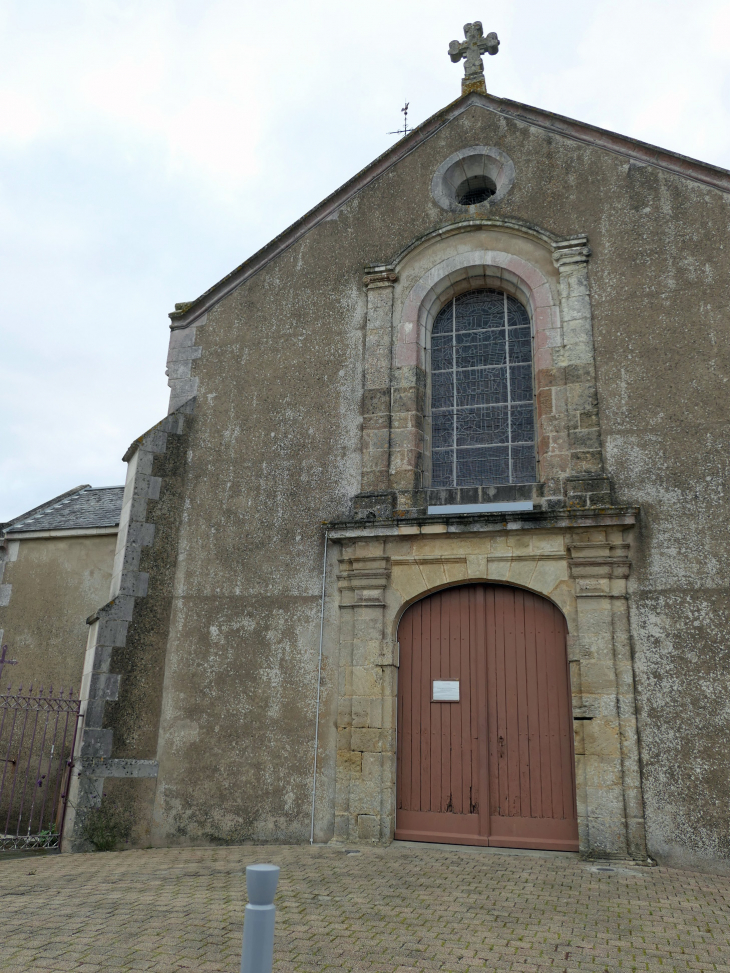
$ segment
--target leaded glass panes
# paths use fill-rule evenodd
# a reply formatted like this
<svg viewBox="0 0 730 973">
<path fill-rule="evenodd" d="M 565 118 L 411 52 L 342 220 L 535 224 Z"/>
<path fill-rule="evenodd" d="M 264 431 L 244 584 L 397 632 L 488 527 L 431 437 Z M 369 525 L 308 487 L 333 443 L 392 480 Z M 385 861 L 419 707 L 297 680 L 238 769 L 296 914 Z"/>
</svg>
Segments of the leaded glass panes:
<svg viewBox="0 0 730 973">
<path fill-rule="evenodd" d="M 517 300 L 501 292 L 489 290 L 470 291 L 454 299 L 441 310 L 434 323 L 431 349 L 432 487 L 442 487 L 533 482 L 536 477 L 531 328 L 527 312 Z"/>
</svg>

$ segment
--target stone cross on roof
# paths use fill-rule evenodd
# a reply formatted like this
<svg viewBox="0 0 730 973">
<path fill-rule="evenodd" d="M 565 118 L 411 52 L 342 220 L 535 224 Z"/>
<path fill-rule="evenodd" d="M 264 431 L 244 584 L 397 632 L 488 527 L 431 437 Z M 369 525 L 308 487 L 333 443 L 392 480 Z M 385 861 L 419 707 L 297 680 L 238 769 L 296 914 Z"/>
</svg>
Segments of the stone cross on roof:
<svg viewBox="0 0 730 973">
<path fill-rule="evenodd" d="M 491 55 L 497 55 L 500 43 L 496 32 L 490 32 L 485 38 L 483 34 L 482 23 L 478 21 L 464 25 L 465 42 L 452 40 L 449 45 L 449 54 L 453 62 L 458 63 L 461 59 L 466 59 L 465 76 L 462 80 L 462 95 L 472 91 L 486 92 L 483 61 L 480 55 L 486 52 Z"/>
</svg>

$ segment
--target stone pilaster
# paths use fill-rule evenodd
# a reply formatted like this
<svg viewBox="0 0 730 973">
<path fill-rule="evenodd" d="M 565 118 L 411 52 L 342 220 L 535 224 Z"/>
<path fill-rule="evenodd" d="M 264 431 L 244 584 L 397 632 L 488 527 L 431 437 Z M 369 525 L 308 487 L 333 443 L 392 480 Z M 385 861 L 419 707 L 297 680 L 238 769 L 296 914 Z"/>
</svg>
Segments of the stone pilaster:
<svg viewBox="0 0 730 973">
<path fill-rule="evenodd" d="M 389 487 L 388 476 L 390 445 L 391 381 L 391 359 L 393 312 L 393 289 L 398 275 L 388 269 L 375 268 L 363 278 L 367 293 L 367 319 L 366 328 L 363 405 L 362 460 L 362 491 L 367 493 L 387 491 Z"/>
<path fill-rule="evenodd" d="M 335 841 L 389 842 L 393 837 L 395 818 L 395 746 L 397 671 L 397 644 L 386 635 L 384 594 L 390 578 L 390 559 L 384 554 L 384 541 L 379 538 L 368 538 L 344 545 L 338 574 L 341 597 L 341 637 L 339 685 L 338 736 L 335 820 Z"/>
<path fill-rule="evenodd" d="M 553 261 L 559 272 L 561 343 L 554 351 L 553 360 L 556 369 L 564 370 L 564 388 L 567 431 L 568 476 L 581 479 L 603 476 L 603 463 L 596 383 L 588 268 L 590 250 L 584 237 L 555 244 L 553 250 Z M 600 483 L 588 487 L 587 492 L 597 494 L 604 492 Z M 573 502 L 583 506 L 577 498 L 577 493 L 573 490 Z"/>
<path fill-rule="evenodd" d="M 569 546 L 571 575 L 574 580 L 577 605 L 577 637 L 571 648 L 571 656 L 579 661 L 579 685 L 572 688 L 579 691 L 581 705 L 573 712 L 576 719 L 576 751 L 579 816 L 582 820 L 581 851 L 594 857 L 646 859 L 632 660 L 630 647 L 626 580 L 630 571 L 629 550 L 620 528 L 607 528 L 575 535 Z"/>
</svg>

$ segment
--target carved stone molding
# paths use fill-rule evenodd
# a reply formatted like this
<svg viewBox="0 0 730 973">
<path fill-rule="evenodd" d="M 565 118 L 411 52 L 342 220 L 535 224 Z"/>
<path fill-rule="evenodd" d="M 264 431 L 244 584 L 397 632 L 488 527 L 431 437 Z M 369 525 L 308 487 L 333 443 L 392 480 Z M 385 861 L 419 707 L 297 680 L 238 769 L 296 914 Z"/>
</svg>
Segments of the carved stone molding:
<svg viewBox="0 0 730 973">
<path fill-rule="evenodd" d="M 341 592 L 341 607 L 353 607 L 357 605 L 384 606 L 383 594 L 388 584 L 391 572 L 390 558 L 377 556 L 362 556 L 339 559 L 341 571 L 338 574 L 338 587 Z"/>
<path fill-rule="evenodd" d="M 577 265 L 585 265 L 592 254 L 586 237 L 579 237 L 574 239 L 553 243 L 553 262 L 560 272 L 569 271 Z"/>
<path fill-rule="evenodd" d="M 393 286 L 398 279 L 398 274 L 394 271 L 386 269 L 376 269 L 374 268 L 366 273 L 363 279 L 363 283 L 366 288 L 375 287 L 382 287 Z"/>
<path fill-rule="evenodd" d="M 625 596 L 625 586 L 619 591 L 604 583 L 613 579 L 627 579 L 630 572 L 629 543 L 612 543 L 608 541 L 602 542 L 573 543 L 569 546 L 570 556 L 568 561 L 572 578 L 576 580 L 576 596 L 600 595 Z"/>
</svg>

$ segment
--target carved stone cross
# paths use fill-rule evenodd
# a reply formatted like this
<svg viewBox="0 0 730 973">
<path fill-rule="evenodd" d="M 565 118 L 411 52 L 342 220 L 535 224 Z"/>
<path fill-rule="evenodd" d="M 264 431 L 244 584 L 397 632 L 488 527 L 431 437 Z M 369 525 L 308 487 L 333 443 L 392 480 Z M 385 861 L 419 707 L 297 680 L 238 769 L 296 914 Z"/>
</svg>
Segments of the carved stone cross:
<svg viewBox="0 0 730 973">
<path fill-rule="evenodd" d="M 500 43 L 496 32 L 490 32 L 485 38 L 483 34 L 482 23 L 478 21 L 464 25 L 465 42 L 452 40 L 449 45 L 449 54 L 453 62 L 458 63 L 461 59 L 466 59 L 465 76 L 462 80 L 462 95 L 472 91 L 478 91 L 486 93 L 486 86 L 484 78 L 484 65 L 480 55 L 486 52 L 491 55 L 497 55 Z"/>
</svg>

